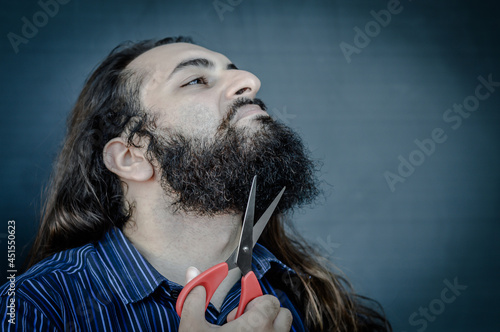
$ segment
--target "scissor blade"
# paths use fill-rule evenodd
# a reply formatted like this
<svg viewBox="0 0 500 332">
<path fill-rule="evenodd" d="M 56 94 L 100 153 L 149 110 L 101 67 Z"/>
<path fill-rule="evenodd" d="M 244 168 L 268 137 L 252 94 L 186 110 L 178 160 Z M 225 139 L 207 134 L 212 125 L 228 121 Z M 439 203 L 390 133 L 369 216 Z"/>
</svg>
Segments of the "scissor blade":
<svg viewBox="0 0 500 332">
<path fill-rule="evenodd" d="M 266 226 L 270 218 L 274 212 L 286 188 L 287 187 L 283 187 L 279 194 L 278 194 L 270 205 L 256 223 L 253 228 L 253 233 L 252 237 L 253 243 L 253 248 L 257 242 Z M 237 255 L 239 247 L 238 249 L 237 247 L 226 261 L 230 269 L 236 268 Z"/>
<path fill-rule="evenodd" d="M 279 194 L 276 197 L 270 205 L 262 215 L 254 226 L 253 229 L 253 245 L 254 247 L 267 224 L 278 204 L 286 188 L 287 187 L 283 187 Z"/>
<path fill-rule="evenodd" d="M 241 234 L 240 241 L 238 245 L 236 257 L 236 263 L 244 275 L 251 271 L 252 254 L 253 244 L 253 234 L 254 214 L 255 210 L 256 190 L 256 176 L 254 176 L 251 188 L 246 210 L 243 222 Z"/>
</svg>

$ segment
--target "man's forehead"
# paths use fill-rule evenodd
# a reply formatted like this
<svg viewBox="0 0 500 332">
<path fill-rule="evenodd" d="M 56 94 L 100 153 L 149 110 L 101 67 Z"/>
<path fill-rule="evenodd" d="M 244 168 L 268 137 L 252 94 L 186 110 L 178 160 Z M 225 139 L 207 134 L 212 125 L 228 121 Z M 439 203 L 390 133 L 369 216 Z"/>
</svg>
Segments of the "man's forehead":
<svg viewBox="0 0 500 332">
<path fill-rule="evenodd" d="M 146 72 L 151 70 L 156 73 L 161 72 L 165 75 L 170 73 L 180 62 L 191 59 L 200 58 L 206 58 L 217 64 L 219 63 L 224 66 L 228 64 L 229 60 L 223 55 L 200 46 L 187 43 L 173 43 L 156 47 L 142 54 L 132 61 L 127 67 L 127 68 L 140 71 L 145 70 Z"/>
</svg>

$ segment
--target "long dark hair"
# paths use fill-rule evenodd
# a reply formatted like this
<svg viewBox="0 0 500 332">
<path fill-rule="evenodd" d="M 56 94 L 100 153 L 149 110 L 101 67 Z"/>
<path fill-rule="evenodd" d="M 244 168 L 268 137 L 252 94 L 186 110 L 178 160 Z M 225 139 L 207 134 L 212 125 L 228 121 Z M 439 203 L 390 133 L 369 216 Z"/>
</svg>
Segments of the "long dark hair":
<svg viewBox="0 0 500 332">
<path fill-rule="evenodd" d="M 120 45 L 111 52 L 87 80 L 68 121 L 68 131 L 64 144 L 56 162 L 46 195 L 40 226 L 29 256 L 28 267 L 57 252 L 99 240 L 112 227 L 121 228 L 131 216 L 131 207 L 125 200 L 121 180 L 104 166 L 102 151 L 108 141 L 127 132 L 129 144 L 133 144 L 135 136 L 148 136 L 155 139 L 148 129 L 149 122 L 141 111 L 138 95 L 142 75 L 130 71 L 126 68 L 129 63 L 143 53 L 155 47 L 176 42 L 192 42 L 190 38 L 176 37 Z M 363 298 L 353 293 L 345 279 L 323 266 L 320 258 L 306 242 L 287 231 L 282 217 L 274 216 L 261 240 L 278 258 L 298 272 L 299 284 L 294 286 L 296 300 L 304 315 L 308 329 L 312 331 L 391 331 L 390 325 L 382 314 L 365 304 Z"/>
</svg>

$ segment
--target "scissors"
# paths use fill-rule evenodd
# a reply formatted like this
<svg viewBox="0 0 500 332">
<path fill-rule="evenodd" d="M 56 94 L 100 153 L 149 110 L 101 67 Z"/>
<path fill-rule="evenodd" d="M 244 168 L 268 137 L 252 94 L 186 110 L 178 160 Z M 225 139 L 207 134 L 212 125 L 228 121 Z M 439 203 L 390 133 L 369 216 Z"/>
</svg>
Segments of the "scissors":
<svg viewBox="0 0 500 332">
<path fill-rule="evenodd" d="M 285 190 L 285 186 L 279 193 L 254 226 L 254 219 L 256 188 L 256 176 L 254 176 L 244 218 L 238 246 L 226 261 L 218 264 L 205 271 L 189 282 L 180 293 L 176 305 L 176 311 L 180 317 L 185 300 L 190 292 L 197 286 L 203 286 L 206 290 L 207 295 L 205 309 L 206 310 L 215 291 L 228 274 L 229 270 L 239 268 L 242 274 L 241 283 L 241 294 L 237 312 L 235 318 L 241 316 L 248 303 L 255 298 L 263 295 L 260 285 L 251 266 L 253 248 L 278 204 Z"/>
</svg>

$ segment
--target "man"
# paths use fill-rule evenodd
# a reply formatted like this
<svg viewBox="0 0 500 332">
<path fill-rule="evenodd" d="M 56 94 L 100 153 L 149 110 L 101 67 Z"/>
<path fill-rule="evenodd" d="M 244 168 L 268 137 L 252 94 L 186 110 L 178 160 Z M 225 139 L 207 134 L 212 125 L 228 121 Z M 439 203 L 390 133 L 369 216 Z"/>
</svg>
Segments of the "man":
<svg viewBox="0 0 500 332">
<path fill-rule="evenodd" d="M 221 324 L 220 331 L 384 331 L 390 328 L 383 316 L 361 303 L 360 298 L 348 291 L 343 280 L 320 265 L 307 245 L 292 237 L 285 231 L 282 215 L 295 206 L 311 202 L 318 193 L 313 165 L 296 133 L 270 118 L 262 101 L 255 98 L 261 83 L 253 74 L 240 70 L 223 55 L 191 43 L 190 39 L 179 37 L 119 46 L 111 53 L 89 78 L 70 116 L 67 137 L 55 167 L 41 225 L 31 253 L 30 269 L 17 279 L 14 302 L 5 284 L 0 294 L 3 330 L 43 331 L 209 331 Z M 261 213 L 284 185 L 287 189 L 274 215 L 254 250 L 253 267 L 265 295 L 250 302 L 242 316 L 234 319 L 241 289 L 239 271 L 233 269 L 217 290 L 205 314 L 205 289 L 197 286 L 189 295 L 180 318 L 175 312 L 176 299 L 182 287 L 198 273 L 226 260 L 237 245 L 251 180 L 255 174 L 258 178 L 256 214 Z M 15 306 L 15 325 L 12 320 L 13 301 Z"/>
</svg>

